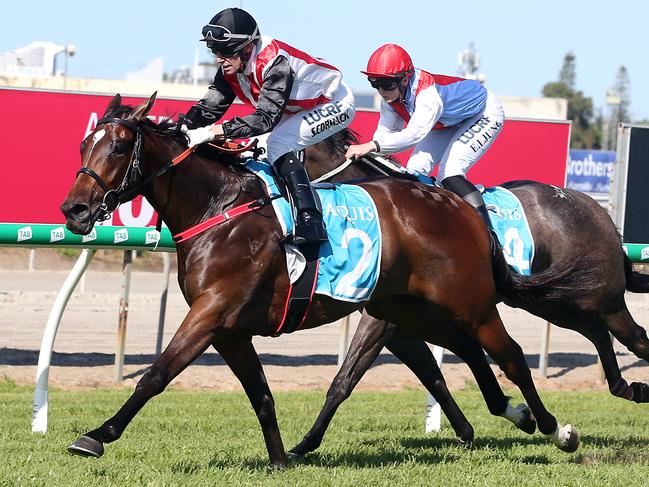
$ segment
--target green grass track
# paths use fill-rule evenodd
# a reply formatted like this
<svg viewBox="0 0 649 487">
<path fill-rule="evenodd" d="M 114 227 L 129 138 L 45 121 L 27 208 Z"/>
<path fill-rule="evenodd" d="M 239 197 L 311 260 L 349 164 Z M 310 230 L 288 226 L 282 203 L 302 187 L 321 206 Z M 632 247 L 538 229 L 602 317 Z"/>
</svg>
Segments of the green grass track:
<svg viewBox="0 0 649 487">
<path fill-rule="evenodd" d="M 50 391 L 50 431 L 46 434 L 30 433 L 32 389 L 0 381 L 0 486 L 96 486 L 195 485 L 200 486 L 283 485 L 316 487 L 332 485 L 379 486 L 529 486 L 649 486 L 649 405 L 639 405 L 611 397 L 605 392 L 541 392 L 547 406 L 561 422 L 575 424 L 583 437 L 578 452 L 565 455 L 539 433 L 529 436 L 514 429 L 505 419 L 490 417 L 478 391 L 470 389 L 455 392 L 455 397 L 476 430 L 476 440 L 470 450 L 457 444 L 447 422 L 440 434 L 423 433 L 424 393 L 418 389 L 399 392 L 357 392 L 341 407 L 319 451 L 291 465 L 287 471 L 267 471 L 268 460 L 259 425 L 244 393 L 169 390 L 152 400 L 133 421 L 120 440 L 106 446 L 106 453 L 100 460 L 69 455 L 65 447 L 79 435 L 94 428 L 110 417 L 130 394 L 129 390 Z M 275 402 L 286 448 L 292 447 L 310 427 L 324 398 L 324 391 L 276 393 Z"/>
</svg>

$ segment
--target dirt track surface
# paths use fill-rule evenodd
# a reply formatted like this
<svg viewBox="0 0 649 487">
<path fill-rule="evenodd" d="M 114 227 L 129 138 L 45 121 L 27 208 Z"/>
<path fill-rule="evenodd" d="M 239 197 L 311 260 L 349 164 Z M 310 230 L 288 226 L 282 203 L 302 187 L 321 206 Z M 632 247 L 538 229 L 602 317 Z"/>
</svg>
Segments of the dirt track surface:
<svg viewBox="0 0 649 487">
<path fill-rule="evenodd" d="M 121 295 L 122 275 L 114 259 L 108 262 L 93 264 L 85 277 L 85 286 L 71 297 L 58 330 L 49 377 L 50 385 L 65 388 L 116 387 L 114 360 L 119 301 Z M 24 384 L 34 384 L 43 330 L 56 295 L 74 261 L 59 259 L 49 267 L 67 270 L 26 270 L 26 254 L 22 252 L 0 261 L 0 314 L 0 375 Z M 273 390 L 326 389 L 336 372 L 341 327 L 336 323 L 278 338 L 255 338 L 254 342 Z M 508 331 L 522 346 L 539 388 L 552 389 L 603 389 L 594 348 L 587 340 L 574 332 L 553 327 L 551 333 L 548 379 L 541 378 L 536 371 L 544 322 L 520 310 L 514 310 L 503 305 L 500 310 Z M 134 270 L 132 280 L 126 340 L 125 385 L 133 385 L 154 360 L 162 276 L 157 272 Z M 242 390 L 237 380 L 216 352 L 208 352 L 173 381 L 172 387 Z M 412 373 L 385 350 L 361 382 L 359 389 L 396 390 L 406 387 L 417 387 L 419 383 Z M 188 309 L 172 274 L 163 344 L 167 344 Z M 649 367 L 616 342 L 615 347 L 624 376 L 628 381 L 649 379 Z M 457 389 L 473 381 L 468 368 L 451 354 L 446 353 L 442 370 L 451 389 Z M 637 322 L 649 324 L 649 299 L 645 296 L 628 294 L 626 299 Z M 135 267 L 156 268 L 155 263 L 138 263 Z M 503 386 L 511 386 L 494 365 Z M 42 257 L 36 259 L 38 269 L 43 267 Z M 353 317 L 351 329 L 352 334 L 358 317 Z"/>
</svg>

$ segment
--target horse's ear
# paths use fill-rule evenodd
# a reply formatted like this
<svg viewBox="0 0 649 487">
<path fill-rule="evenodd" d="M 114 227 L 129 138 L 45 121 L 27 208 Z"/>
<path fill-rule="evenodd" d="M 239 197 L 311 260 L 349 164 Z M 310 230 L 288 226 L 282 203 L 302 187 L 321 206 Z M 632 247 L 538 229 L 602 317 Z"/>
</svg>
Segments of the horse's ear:
<svg viewBox="0 0 649 487">
<path fill-rule="evenodd" d="M 104 117 L 108 116 L 114 110 L 121 105 L 122 99 L 120 94 L 118 92 L 110 102 L 104 114 Z"/>
<path fill-rule="evenodd" d="M 146 118 L 154 104 L 157 96 L 157 90 L 150 98 L 147 102 L 142 103 L 142 104 L 135 108 L 130 118 L 137 120 L 142 120 Z"/>
</svg>

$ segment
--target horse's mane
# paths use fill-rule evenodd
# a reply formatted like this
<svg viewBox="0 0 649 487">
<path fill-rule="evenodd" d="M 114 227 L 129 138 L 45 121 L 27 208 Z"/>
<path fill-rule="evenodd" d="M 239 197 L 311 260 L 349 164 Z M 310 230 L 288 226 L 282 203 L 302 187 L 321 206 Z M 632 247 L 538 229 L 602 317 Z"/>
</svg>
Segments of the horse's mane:
<svg viewBox="0 0 649 487">
<path fill-rule="evenodd" d="M 359 143 L 358 134 L 351 129 L 347 128 L 335 133 L 324 140 L 328 148 L 336 155 L 344 155 L 346 151 L 346 146 Z"/>
<path fill-rule="evenodd" d="M 173 121 L 172 117 L 170 117 L 158 123 L 156 123 L 149 119 L 145 119 L 143 123 L 145 127 L 149 129 L 154 133 L 161 136 L 170 138 L 182 146 L 186 147 L 188 143 L 187 137 L 178 129 L 176 122 Z M 128 119 L 128 117 L 136 107 L 129 105 L 120 105 L 109 111 L 103 116 L 106 118 L 121 118 Z"/>
</svg>

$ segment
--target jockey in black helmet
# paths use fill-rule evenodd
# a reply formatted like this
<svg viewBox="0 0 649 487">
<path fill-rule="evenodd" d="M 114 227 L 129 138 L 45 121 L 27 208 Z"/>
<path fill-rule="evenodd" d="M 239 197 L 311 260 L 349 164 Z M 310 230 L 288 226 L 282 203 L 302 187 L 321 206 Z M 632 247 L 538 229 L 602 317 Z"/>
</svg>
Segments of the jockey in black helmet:
<svg viewBox="0 0 649 487">
<path fill-rule="evenodd" d="M 317 207 L 315 196 L 304 167 L 297 154 L 301 150 L 324 139 L 349 125 L 355 113 L 354 99 L 350 89 L 342 82 L 342 75 L 338 69 L 322 60 L 311 56 L 271 37 L 261 35 L 257 23 L 249 13 L 237 8 L 230 8 L 218 13 L 203 29 L 203 40 L 216 57 L 220 67 L 206 95 L 188 111 L 186 118 L 190 146 L 212 140 L 217 137 L 244 138 L 270 133 L 267 140 L 268 158 L 286 182 L 297 212 L 294 237 L 296 243 L 327 241 L 320 211 Z M 218 123 L 236 97 L 254 109 L 252 114 Z"/>
</svg>

